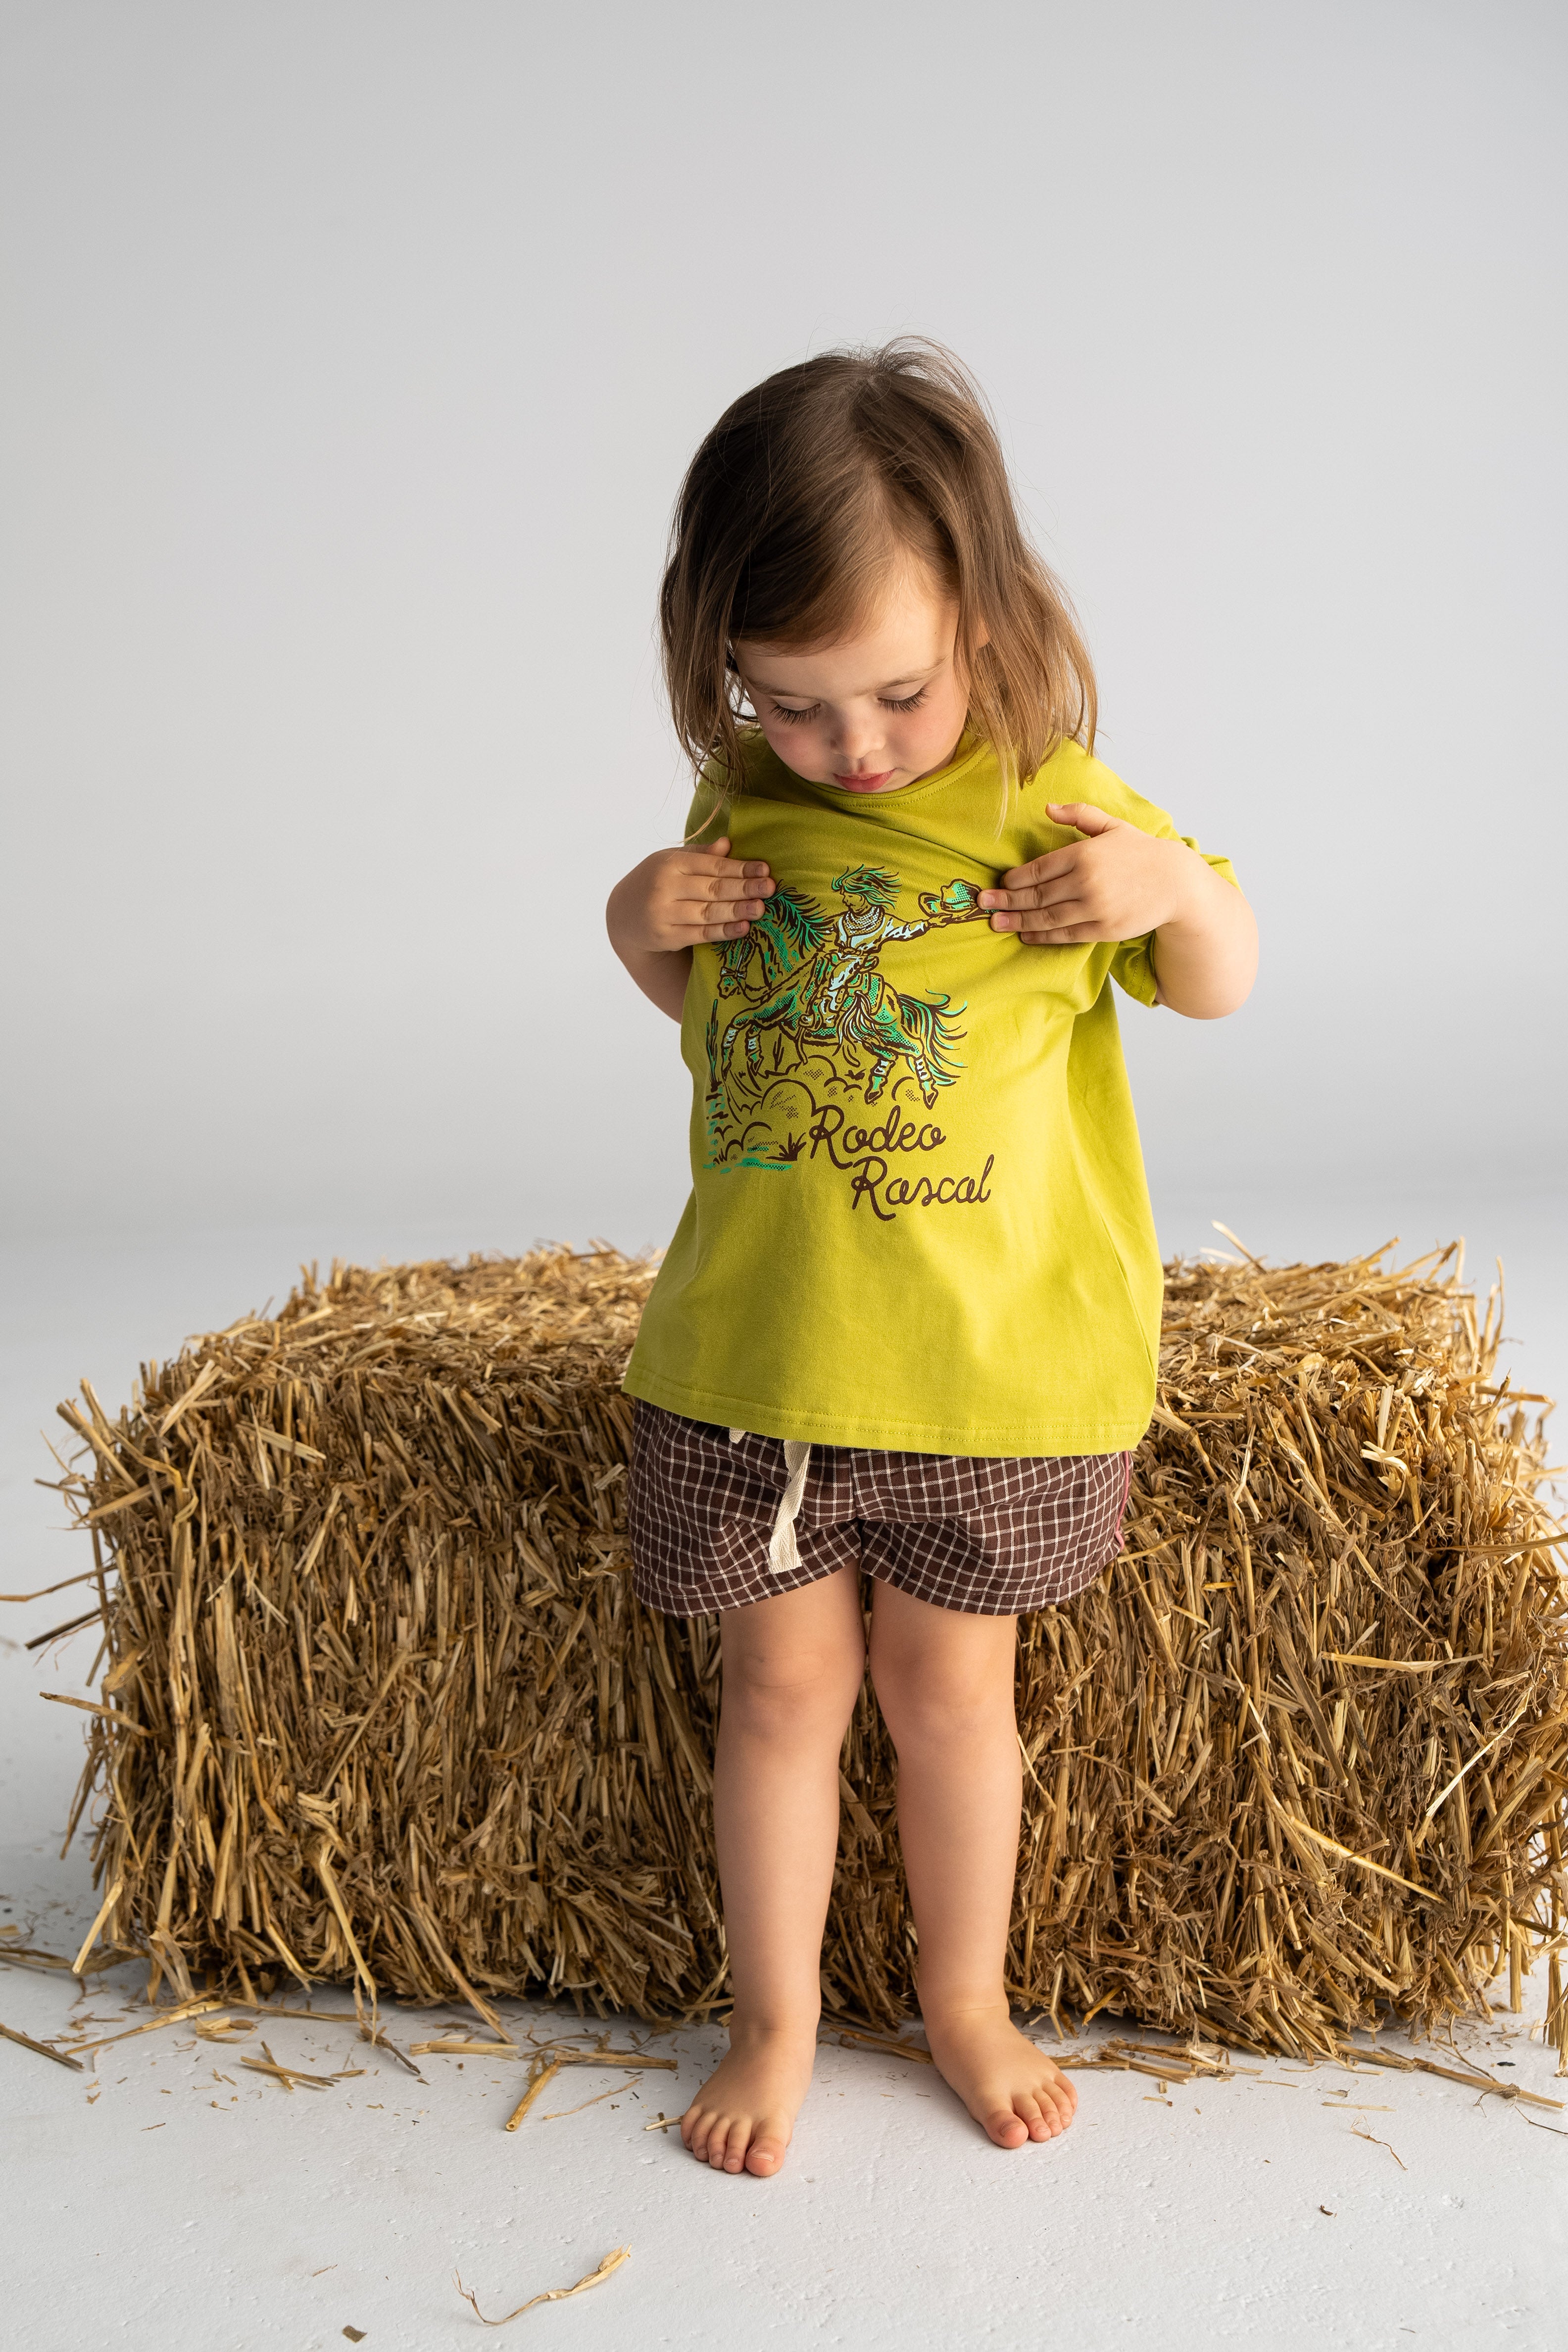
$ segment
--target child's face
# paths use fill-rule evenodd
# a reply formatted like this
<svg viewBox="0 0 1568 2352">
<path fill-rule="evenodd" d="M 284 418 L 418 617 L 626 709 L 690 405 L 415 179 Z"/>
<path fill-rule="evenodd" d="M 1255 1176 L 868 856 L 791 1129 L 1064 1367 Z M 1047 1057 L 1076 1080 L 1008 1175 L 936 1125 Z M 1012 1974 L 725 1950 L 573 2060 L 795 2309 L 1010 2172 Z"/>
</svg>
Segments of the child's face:
<svg viewBox="0 0 1568 2352">
<path fill-rule="evenodd" d="M 766 740 L 786 766 L 804 779 L 852 793 L 886 793 L 914 782 L 948 764 L 962 735 L 967 714 L 967 688 L 953 662 L 958 608 L 920 567 L 911 564 L 891 578 L 878 611 L 853 638 L 807 652 L 746 641 L 735 645 L 735 658 Z"/>
</svg>

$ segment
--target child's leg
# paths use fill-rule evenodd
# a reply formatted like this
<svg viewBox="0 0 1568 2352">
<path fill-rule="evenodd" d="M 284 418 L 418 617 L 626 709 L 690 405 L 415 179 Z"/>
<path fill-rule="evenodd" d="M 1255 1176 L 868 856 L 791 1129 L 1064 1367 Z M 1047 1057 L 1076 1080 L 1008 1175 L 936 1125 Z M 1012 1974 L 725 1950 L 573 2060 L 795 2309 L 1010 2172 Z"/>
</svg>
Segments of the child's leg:
<svg viewBox="0 0 1568 2352">
<path fill-rule="evenodd" d="M 717 2169 L 766 2175 L 779 2168 L 811 2074 L 820 2011 L 820 1955 L 838 1837 L 840 1748 L 865 1674 L 865 1647 L 857 1569 L 847 1568 L 795 1591 L 721 1613 L 722 1691 L 714 1772 L 715 1831 L 734 2000 L 729 2053 L 684 2114 L 680 2130 L 685 2146 Z"/>
<path fill-rule="evenodd" d="M 1010 2147 L 1055 2137 L 1070 2122 L 1077 2100 L 1070 2080 L 1012 2024 L 1004 1985 L 1005 1952 L 1016 1878 L 1021 1806 L 1021 1769 L 1014 1707 L 1016 1619 L 946 1611 L 878 1580 L 874 1585 L 871 1670 L 878 1698 L 899 1757 L 898 1808 L 900 1837 L 919 1941 L 918 1990 L 929 2041 L 940 2071 L 996 2144 Z"/>
</svg>

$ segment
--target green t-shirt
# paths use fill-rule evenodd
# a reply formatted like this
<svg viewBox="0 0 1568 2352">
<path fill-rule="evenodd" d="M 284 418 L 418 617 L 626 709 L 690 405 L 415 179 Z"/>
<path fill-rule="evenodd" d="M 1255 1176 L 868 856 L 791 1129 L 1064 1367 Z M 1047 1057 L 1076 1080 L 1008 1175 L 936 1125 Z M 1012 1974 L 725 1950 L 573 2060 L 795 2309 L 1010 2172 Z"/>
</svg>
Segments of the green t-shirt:
<svg viewBox="0 0 1568 2352">
<path fill-rule="evenodd" d="M 1000 832 L 1001 788 L 994 754 L 981 743 L 926 780 L 883 794 L 854 795 L 795 777 L 758 736 L 747 741 L 745 789 L 722 814 L 710 789 L 699 789 L 687 836 L 731 835 L 733 857 L 767 859 L 776 891 L 744 940 L 696 949 L 682 1015 L 682 1055 L 693 1079 L 692 1193 L 649 1297 L 624 1383 L 630 1394 L 689 1417 L 784 1438 L 937 1454 L 998 1456 L 1116 1452 L 1138 1444 L 1154 1399 L 1163 1276 L 1109 979 L 1145 1003 L 1156 1002 L 1151 940 L 1043 948 L 993 930 L 973 898 L 1007 870 L 1079 837 L 1046 818 L 1046 802 L 1088 802 L 1158 836 L 1175 837 L 1172 820 L 1071 741 L 1015 794 Z"/>
</svg>

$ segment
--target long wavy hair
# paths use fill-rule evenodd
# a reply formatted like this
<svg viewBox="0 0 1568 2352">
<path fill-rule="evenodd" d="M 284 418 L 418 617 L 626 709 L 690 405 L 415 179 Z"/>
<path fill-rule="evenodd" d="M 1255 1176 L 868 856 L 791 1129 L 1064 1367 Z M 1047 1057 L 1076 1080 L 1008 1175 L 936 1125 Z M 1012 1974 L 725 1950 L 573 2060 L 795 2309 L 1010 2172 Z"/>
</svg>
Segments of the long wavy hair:
<svg viewBox="0 0 1568 2352">
<path fill-rule="evenodd" d="M 689 465 L 677 501 L 659 601 L 664 670 L 676 730 L 693 764 L 730 796 L 744 788 L 739 731 L 750 719 L 733 651 L 740 640 L 805 649 L 842 640 L 870 617 L 889 574 L 912 555 L 958 604 L 955 657 L 969 687 L 969 728 L 994 746 L 1006 788 L 1029 779 L 1065 739 L 1093 746 L 1097 695 L 1090 661 L 1067 594 L 1023 531 L 995 429 L 980 390 L 953 354 L 924 339 L 902 338 L 878 349 L 828 352 L 773 374 L 733 402 L 706 436 Z"/>
</svg>

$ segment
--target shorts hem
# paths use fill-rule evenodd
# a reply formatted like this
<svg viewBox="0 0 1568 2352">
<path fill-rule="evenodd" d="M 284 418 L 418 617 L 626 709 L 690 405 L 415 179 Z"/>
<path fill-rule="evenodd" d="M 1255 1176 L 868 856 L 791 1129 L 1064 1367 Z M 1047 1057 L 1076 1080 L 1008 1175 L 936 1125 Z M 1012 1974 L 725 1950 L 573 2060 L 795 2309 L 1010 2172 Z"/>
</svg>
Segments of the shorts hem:
<svg viewBox="0 0 1568 2352">
<path fill-rule="evenodd" d="M 886 1584 L 950 1613 L 1019 1617 L 1037 1614 L 1047 1609 L 1064 1606 L 1078 1599 L 1103 1576 L 1123 1548 L 1120 1536 L 1101 1563 L 1067 1591 L 1039 1599 L 1031 1597 L 988 1603 L 969 1600 L 934 1601 L 897 1576 L 857 1565 L 857 1578 Z M 799 1591 L 840 1573 L 848 1563 L 841 1563 L 723 1602 L 668 1592 L 658 1598 L 641 1588 L 634 1571 L 633 1592 L 640 1606 L 656 1613 L 688 1621 L 700 1617 L 727 1613 Z"/>
</svg>

